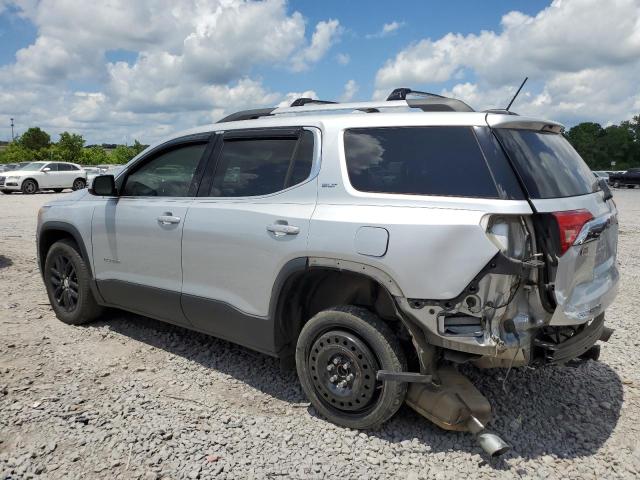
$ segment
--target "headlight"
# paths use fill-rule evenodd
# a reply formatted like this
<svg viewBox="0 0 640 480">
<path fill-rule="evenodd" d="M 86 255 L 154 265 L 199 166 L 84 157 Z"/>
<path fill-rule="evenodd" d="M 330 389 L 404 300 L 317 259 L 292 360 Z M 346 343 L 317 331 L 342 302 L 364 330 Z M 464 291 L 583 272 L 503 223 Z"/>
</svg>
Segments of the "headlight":
<svg viewBox="0 0 640 480">
<path fill-rule="evenodd" d="M 12 176 L 14 177 L 8 176 L 10 177 L 6 177 L 5 182 L 13 182 L 18 181 L 20 177 L 18 177 Z"/>
</svg>

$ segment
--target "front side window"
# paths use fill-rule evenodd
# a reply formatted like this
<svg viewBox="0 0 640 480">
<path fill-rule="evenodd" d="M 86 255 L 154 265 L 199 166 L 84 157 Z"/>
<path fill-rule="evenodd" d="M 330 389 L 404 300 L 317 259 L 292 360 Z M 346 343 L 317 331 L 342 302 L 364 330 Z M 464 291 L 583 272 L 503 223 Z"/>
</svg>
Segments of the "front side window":
<svg viewBox="0 0 640 480">
<path fill-rule="evenodd" d="M 310 175 L 313 158 L 313 133 L 304 129 L 298 139 L 293 136 L 289 138 L 233 138 L 225 140 L 214 177 L 210 196 L 219 197 L 240 197 L 265 195 L 277 192 L 304 181 Z"/>
<path fill-rule="evenodd" d="M 122 191 L 122 196 L 150 196 L 173 197 L 184 197 L 189 196 L 189 190 L 198 164 L 207 145 L 203 144 L 192 144 L 178 147 L 162 153 L 135 170 L 126 179 Z"/>
<path fill-rule="evenodd" d="M 45 167 L 45 168 L 49 168 L 51 172 L 55 172 L 59 171 L 58 164 L 56 163 L 48 163 Z"/>
<path fill-rule="evenodd" d="M 469 127 L 394 127 L 349 129 L 345 132 L 344 139 L 346 161 L 350 183 L 357 190 L 365 192 L 422 195 L 456 196 L 488 198 L 499 198 L 498 192 L 473 130 Z"/>
<path fill-rule="evenodd" d="M 22 170 L 37 171 L 43 168 L 46 164 L 46 162 L 31 162 L 24 165 L 19 166 L 14 170 Z"/>
</svg>

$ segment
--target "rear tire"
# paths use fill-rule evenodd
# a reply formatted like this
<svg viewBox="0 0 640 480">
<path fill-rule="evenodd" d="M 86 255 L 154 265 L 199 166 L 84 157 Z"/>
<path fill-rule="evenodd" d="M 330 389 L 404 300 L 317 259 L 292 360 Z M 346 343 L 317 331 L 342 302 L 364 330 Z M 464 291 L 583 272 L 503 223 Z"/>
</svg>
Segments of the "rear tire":
<svg viewBox="0 0 640 480">
<path fill-rule="evenodd" d="M 62 322 L 74 325 L 84 324 L 94 320 L 102 314 L 103 308 L 99 306 L 94 297 L 90 286 L 91 278 L 90 272 L 75 243 L 67 238 L 54 243 L 47 252 L 44 271 L 43 275 L 49 300 L 56 315 Z"/>
<path fill-rule="evenodd" d="M 21 189 L 23 194 L 35 194 L 38 190 L 38 185 L 36 181 L 31 179 L 26 179 L 22 184 Z"/>
<path fill-rule="evenodd" d="M 85 180 L 81 178 L 76 178 L 78 179 L 75 179 L 72 186 L 72 190 L 76 191 L 77 190 L 84 189 L 86 186 L 86 182 Z"/>
<path fill-rule="evenodd" d="M 406 371 L 406 358 L 396 337 L 387 324 L 366 309 L 353 306 L 340 306 L 320 312 L 305 324 L 297 341 L 296 354 L 296 365 L 299 379 L 306 396 L 318 412 L 331 422 L 341 426 L 357 429 L 376 428 L 393 416 L 404 402 L 408 384 L 399 382 L 381 382 L 376 379 L 377 370 Z"/>
</svg>

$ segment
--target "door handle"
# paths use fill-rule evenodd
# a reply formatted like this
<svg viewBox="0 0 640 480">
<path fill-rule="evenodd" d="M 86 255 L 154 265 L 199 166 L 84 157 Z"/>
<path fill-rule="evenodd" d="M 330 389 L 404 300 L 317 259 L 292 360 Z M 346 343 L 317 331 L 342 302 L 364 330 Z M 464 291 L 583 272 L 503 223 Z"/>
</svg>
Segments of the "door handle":
<svg viewBox="0 0 640 480">
<path fill-rule="evenodd" d="M 166 212 L 165 214 L 158 217 L 157 220 L 161 225 L 164 225 L 177 224 L 180 222 L 181 218 L 176 216 L 172 216 L 171 212 Z"/>
<path fill-rule="evenodd" d="M 293 235 L 297 235 L 300 231 L 299 227 L 291 225 L 285 224 L 281 224 L 277 223 L 275 224 L 269 225 L 266 227 L 268 231 L 272 233 L 276 236 Z"/>
</svg>

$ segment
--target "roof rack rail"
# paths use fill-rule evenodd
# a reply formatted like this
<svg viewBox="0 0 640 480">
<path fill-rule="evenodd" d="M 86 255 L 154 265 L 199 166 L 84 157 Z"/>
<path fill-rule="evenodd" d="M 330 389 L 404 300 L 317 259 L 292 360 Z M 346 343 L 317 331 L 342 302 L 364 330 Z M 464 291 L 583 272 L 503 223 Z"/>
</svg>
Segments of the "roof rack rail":
<svg viewBox="0 0 640 480">
<path fill-rule="evenodd" d="M 440 95 L 416 91 L 406 88 L 401 88 L 393 91 L 385 101 L 357 102 L 340 103 L 331 101 L 313 99 L 305 97 L 298 98 L 288 107 L 280 107 L 246 110 L 234 113 L 218 121 L 218 123 L 256 119 L 263 117 L 285 114 L 291 115 L 302 114 L 308 114 L 317 112 L 346 111 L 370 113 L 377 113 L 385 109 L 409 108 L 422 110 L 424 112 L 474 112 L 475 110 L 461 100 L 445 97 Z M 419 95 L 424 98 L 406 99 L 408 93 Z M 406 98 L 394 98 L 394 96 L 404 97 Z"/>
<path fill-rule="evenodd" d="M 406 96 L 410 94 L 423 97 L 427 97 L 446 98 L 441 95 L 435 94 L 428 92 L 424 92 L 410 89 L 410 88 L 403 87 L 394 89 L 389 95 L 386 100 L 388 101 L 399 100 L 406 100 Z"/>
<path fill-rule="evenodd" d="M 314 99 L 306 97 L 302 97 L 295 100 L 294 100 L 290 106 L 290 107 L 294 107 L 303 106 L 309 104 L 335 104 L 339 102 Z"/>
<path fill-rule="evenodd" d="M 265 108 L 261 109 L 257 109 L 245 110 L 233 113 L 221 119 L 216 123 L 222 123 L 234 121 L 239 121 L 246 120 L 255 119 L 266 116 L 270 116 L 276 108 Z"/>
</svg>

